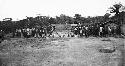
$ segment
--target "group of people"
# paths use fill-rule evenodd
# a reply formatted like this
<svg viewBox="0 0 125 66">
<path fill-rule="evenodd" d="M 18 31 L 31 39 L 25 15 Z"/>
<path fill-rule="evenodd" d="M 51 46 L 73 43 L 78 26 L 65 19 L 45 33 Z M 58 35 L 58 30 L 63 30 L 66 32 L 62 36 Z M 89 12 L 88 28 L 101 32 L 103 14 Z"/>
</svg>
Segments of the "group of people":
<svg viewBox="0 0 125 66">
<path fill-rule="evenodd" d="M 94 25 L 82 25 L 72 26 L 71 31 L 72 32 L 68 33 L 67 37 L 76 37 L 74 36 L 81 37 L 85 37 L 83 36 L 87 37 L 91 36 L 98 37 L 106 37 L 111 36 L 115 37 L 117 35 L 121 35 L 120 28 L 118 25 L 104 25 L 96 24 Z M 15 29 L 12 33 L 14 38 L 15 37 L 23 37 L 28 38 L 33 37 L 38 38 L 39 37 L 44 38 L 53 36 L 54 38 L 53 32 L 54 32 L 60 37 L 62 36 L 58 34 L 59 33 L 55 31 L 55 27 L 51 25 L 47 26 L 45 26 L 38 28 L 33 28 L 35 27 L 31 28 L 27 28 L 19 29 Z M 0 33 L 0 38 L 3 38 L 4 34 L 3 32 L 5 32 L 1 30 Z M 63 36 L 64 38 L 64 35 Z"/>
<path fill-rule="evenodd" d="M 74 34 L 80 36 L 78 37 L 83 37 L 83 36 L 87 37 L 91 36 L 98 37 L 109 37 L 110 36 L 114 37 L 121 34 L 120 31 L 120 27 L 117 25 L 111 25 L 113 26 L 109 25 L 103 25 L 98 24 L 94 25 L 85 25 L 77 26 L 73 27 L 72 31 Z"/>
<path fill-rule="evenodd" d="M 42 37 L 43 38 L 47 36 L 50 36 L 54 30 L 54 27 L 50 25 L 51 26 L 37 28 L 28 28 L 20 29 L 16 29 L 14 33 L 13 31 L 13 37 L 23 37 L 28 38 L 33 37 L 37 38 L 35 37 Z"/>
</svg>

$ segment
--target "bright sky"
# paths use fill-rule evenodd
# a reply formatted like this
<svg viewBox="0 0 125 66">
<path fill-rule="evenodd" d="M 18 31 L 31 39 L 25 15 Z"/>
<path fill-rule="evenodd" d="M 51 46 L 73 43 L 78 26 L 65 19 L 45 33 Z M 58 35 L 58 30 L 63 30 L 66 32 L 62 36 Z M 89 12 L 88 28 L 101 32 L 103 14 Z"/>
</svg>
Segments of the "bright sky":
<svg viewBox="0 0 125 66">
<path fill-rule="evenodd" d="M 26 18 L 26 16 L 30 17 L 34 17 L 38 15 L 36 14 L 40 14 L 46 16 L 51 16 L 53 17 L 57 15 L 58 17 L 61 14 L 65 14 L 69 16 L 73 16 L 77 13 L 82 15 L 83 16 L 99 16 L 104 15 L 109 7 L 118 2 L 120 2 L 124 5 L 125 4 L 125 0 L 0 0 L 0 20 L 2 20 L 4 18 L 11 18 L 9 17 L 13 18 L 13 20 L 21 19 Z"/>
</svg>

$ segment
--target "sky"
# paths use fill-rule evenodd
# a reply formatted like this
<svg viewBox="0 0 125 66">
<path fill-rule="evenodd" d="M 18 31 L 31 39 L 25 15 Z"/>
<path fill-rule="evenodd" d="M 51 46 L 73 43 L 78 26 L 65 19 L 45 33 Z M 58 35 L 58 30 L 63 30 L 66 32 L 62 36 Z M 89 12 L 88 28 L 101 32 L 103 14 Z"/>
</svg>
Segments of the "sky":
<svg viewBox="0 0 125 66">
<path fill-rule="evenodd" d="M 124 6 L 125 4 L 125 0 L 0 0 L 0 20 L 3 20 L 5 18 L 12 18 L 14 20 L 20 20 L 26 18 L 26 16 L 31 17 L 35 17 L 39 15 L 48 16 L 53 17 L 61 15 L 59 14 L 64 14 L 68 16 L 72 16 L 72 17 L 76 14 L 80 14 L 85 17 L 88 16 L 103 16 L 107 11 L 109 7 L 116 3 L 121 2 Z"/>
</svg>

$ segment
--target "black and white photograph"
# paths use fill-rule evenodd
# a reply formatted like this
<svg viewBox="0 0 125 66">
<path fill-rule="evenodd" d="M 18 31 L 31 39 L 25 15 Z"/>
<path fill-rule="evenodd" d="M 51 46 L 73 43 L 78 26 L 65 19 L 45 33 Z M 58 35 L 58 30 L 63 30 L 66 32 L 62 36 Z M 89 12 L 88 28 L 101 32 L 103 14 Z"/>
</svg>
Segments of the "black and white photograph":
<svg viewBox="0 0 125 66">
<path fill-rule="evenodd" d="M 125 0 L 0 0 L 0 66 L 125 66 Z"/>
</svg>

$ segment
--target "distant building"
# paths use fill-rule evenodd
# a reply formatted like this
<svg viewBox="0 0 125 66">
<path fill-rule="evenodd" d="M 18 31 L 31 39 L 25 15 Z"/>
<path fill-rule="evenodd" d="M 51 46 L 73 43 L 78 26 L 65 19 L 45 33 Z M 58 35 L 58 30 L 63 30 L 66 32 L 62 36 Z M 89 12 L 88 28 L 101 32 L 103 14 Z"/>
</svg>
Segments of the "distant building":
<svg viewBox="0 0 125 66">
<path fill-rule="evenodd" d="M 12 18 L 6 18 L 4 19 L 2 20 L 4 21 L 12 21 Z"/>
</svg>

